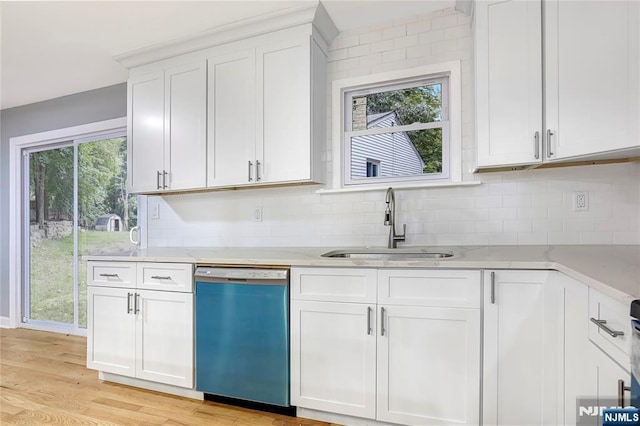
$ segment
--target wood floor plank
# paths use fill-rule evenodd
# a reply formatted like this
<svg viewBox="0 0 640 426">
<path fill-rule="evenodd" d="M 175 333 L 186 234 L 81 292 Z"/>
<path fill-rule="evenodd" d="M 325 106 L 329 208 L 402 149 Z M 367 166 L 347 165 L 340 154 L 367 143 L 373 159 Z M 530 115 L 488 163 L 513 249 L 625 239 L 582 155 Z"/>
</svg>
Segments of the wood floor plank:
<svg viewBox="0 0 640 426">
<path fill-rule="evenodd" d="M 86 338 L 24 329 L 0 329 L 0 425 L 51 425 L 66 424 L 89 425 L 156 425 L 195 426 L 204 425 L 227 426 L 327 426 L 329 424 L 299 418 L 295 418 L 170 395 L 114 383 L 99 381 L 97 372 L 86 368 Z"/>
</svg>

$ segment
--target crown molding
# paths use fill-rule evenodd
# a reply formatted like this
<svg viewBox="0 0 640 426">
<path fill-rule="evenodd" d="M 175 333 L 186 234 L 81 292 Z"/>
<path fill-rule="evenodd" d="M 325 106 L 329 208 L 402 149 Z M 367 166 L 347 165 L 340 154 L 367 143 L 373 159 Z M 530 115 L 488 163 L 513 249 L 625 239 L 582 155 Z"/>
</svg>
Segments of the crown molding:
<svg viewBox="0 0 640 426">
<path fill-rule="evenodd" d="M 338 34 L 338 30 L 320 1 L 295 7 L 238 21 L 191 35 L 116 55 L 114 59 L 128 69 L 184 54 L 259 35 L 300 25 L 311 23 L 328 46 Z"/>
</svg>

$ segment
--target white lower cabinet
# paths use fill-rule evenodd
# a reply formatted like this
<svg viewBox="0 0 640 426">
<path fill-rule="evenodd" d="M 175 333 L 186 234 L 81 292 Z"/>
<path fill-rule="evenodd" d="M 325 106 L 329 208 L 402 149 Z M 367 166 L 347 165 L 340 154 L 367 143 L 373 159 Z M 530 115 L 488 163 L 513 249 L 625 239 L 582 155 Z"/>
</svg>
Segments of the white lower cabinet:
<svg viewBox="0 0 640 426">
<path fill-rule="evenodd" d="M 94 287 L 90 286 L 87 290 L 88 297 L 87 310 L 87 367 L 90 368 L 122 375 L 135 377 L 135 355 L 136 317 L 132 314 L 131 305 L 132 291 L 127 289 L 104 287 Z"/>
<path fill-rule="evenodd" d="M 483 425 L 513 425 L 517 424 L 538 425 L 556 424 L 558 397 L 558 356 L 561 347 L 555 319 L 559 308 L 557 287 L 546 285 L 552 272 L 546 271 L 512 270 L 484 271 L 483 402 Z"/>
<path fill-rule="evenodd" d="M 377 420 L 401 424 L 428 425 L 478 424 L 479 418 L 480 325 L 480 309 L 467 309 L 397 306 L 381 306 L 380 310 L 380 328 L 377 338 Z"/>
<path fill-rule="evenodd" d="M 292 404 L 303 408 L 409 425 L 479 424 L 480 377 L 480 275 L 479 271 L 380 270 L 375 274 L 372 270 L 344 269 L 343 276 L 337 268 L 293 268 L 292 272 L 291 333 L 291 386 Z M 442 297 L 448 293 L 447 286 L 457 288 L 460 293 L 454 298 Z M 460 303 L 459 296 L 466 296 L 463 308 L 455 306 Z M 349 303 L 337 302 L 342 292 Z M 422 290 L 425 286 L 432 289 L 432 297 Z M 397 304 L 379 303 L 396 298 Z M 378 294 L 364 290 L 373 287 L 378 289 Z M 321 297 L 328 301 L 309 300 Z M 412 298 L 416 306 L 407 305 Z M 337 279 L 344 285 L 335 286 Z"/>
<path fill-rule="evenodd" d="M 291 396 L 293 405 L 359 417 L 375 418 L 376 360 L 376 336 L 370 328 L 375 322 L 375 305 L 291 300 Z"/>
<path fill-rule="evenodd" d="M 129 288 L 108 287 L 103 284 L 93 285 L 90 277 L 88 286 L 87 367 L 108 373 L 188 388 L 193 388 L 193 292 L 187 292 L 148 290 L 133 286 Z M 176 287 L 192 290 L 192 284 L 181 282 L 177 273 L 190 269 L 191 265 L 164 264 L 169 269 L 174 268 L 173 276 L 170 272 L 163 281 L 176 283 Z M 138 263 L 138 268 L 144 268 L 144 264 Z M 153 264 L 158 268 L 163 264 Z M 192 282 L 192 276 L 187 279 Z"/>
</svg>

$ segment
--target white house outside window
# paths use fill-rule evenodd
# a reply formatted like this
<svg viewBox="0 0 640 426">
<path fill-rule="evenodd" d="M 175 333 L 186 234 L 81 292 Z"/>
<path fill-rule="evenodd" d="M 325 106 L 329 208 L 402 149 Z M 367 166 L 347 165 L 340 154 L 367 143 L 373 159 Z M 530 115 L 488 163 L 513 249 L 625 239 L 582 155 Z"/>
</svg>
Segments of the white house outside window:
<svg viewBox="0 0 640 426">
<path fill-rule="evenodd" d="M 333 86 L 333 106 L 340 112 L 340 116 L 334 115 L 334 152 L 341 154 L 339 162 L 334 163 L 334 170 L 339 172 L 334 179 L 334 188 L 358 188 L 394 186 L 437 185 L 461 182 L 460 87 L 460 62 L 449 62 L 410 69 L 335 81 Z"/>
</svg>

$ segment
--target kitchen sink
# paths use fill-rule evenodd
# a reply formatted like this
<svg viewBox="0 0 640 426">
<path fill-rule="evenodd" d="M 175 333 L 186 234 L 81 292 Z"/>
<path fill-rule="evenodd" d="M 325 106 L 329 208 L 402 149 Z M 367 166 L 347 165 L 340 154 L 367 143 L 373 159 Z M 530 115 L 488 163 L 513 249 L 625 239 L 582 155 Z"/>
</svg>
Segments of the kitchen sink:
<svg viewBox="0 0 640 426">
<path fill-rule="evenodd" d="M 386 259 L 391 260 L 395 259 L 399 260 L 408 259 L 439 259 L 448 258 L 454 256 L 453 252 L 445 250 L 433 250 L 417 248 L 402 248 L 398 249 L 374 248 L 352 249 L 336 250 L 330 251 L 321 255 L 322 257 L 337 258 L 360 259 Z"/>
</svg>

